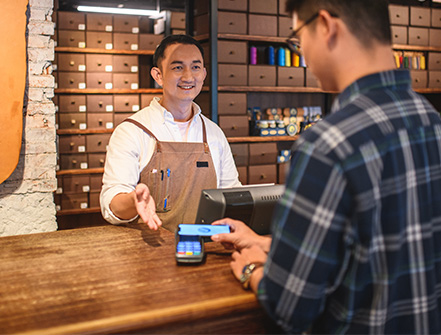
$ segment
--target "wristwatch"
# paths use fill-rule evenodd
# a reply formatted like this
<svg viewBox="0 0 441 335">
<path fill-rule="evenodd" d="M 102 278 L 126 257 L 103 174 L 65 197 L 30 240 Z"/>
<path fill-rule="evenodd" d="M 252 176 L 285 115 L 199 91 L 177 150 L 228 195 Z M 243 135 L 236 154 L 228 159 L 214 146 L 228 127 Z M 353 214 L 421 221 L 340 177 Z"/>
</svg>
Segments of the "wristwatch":
<svg viewBox="0 0 441 335">
<path fill-rule="evenodd" d="M 252 263 L 245 265 L 242 271 L 242 273 L 240 277 L 240 282 L 242 285 L 244 289 L 249 289 L 251 276 L 254 270 L 264 265 L 262 264 L 264 263 Z"/>
</svg>

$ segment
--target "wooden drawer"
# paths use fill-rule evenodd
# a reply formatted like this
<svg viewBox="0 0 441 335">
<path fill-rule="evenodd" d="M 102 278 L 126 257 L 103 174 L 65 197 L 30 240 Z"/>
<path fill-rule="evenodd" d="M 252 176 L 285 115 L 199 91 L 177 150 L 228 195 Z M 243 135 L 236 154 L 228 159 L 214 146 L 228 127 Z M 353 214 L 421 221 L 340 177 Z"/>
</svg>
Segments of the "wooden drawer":
<svg viewBox="0 0 441 335">
<path fill-rule="evenodd" d="M 230 63 L 247 64 L 247 43 L 245 42 L 222 41 L 218 41 L 218 63 Z"/>
<path fill-rule="evenodd" d="M 415 71 L 410 71 L 412 82 L 412 86 L 414 89 L 423 88 L 427 88 L 427 82 L 428 84 L 427 77 L 427 71 L 413 70 Z"/>
<path fill-rule="evenodd" d="M 430 29 L 429 32 L 429 45 L 433 47 L 441 47 L 441 29 Z"/>
<path fill-rule="evenodd" d="M 277 183 L 277 168 L 276 164 L 272 164 L 270 165 L 260 165 L 256 166 L 250 165 L 248 168 L 248 183 L 251 184 L 275 183 Z"/>
<path fill-rule="evenodd" d="M 232 153 L 236 166 L 248 166 L 249 152 L 248 144 L 244 143 L 236 143 L 234 144 L 230 144 L 231 149 Z"/>
<path fill-rule="evenodd" d="M 89 192 L 90 190 L 90 180 L 89 175 L 64 175 L 63 178 L 63 193 L 76 193 Z"/>
<path fill-rule="evenodd" d="M 155 94 L 141 94 L 141 102 L 140 109 L 144 108 L 150 105 L 151 102 L 155 96 L 158 96 Z"/>
<path fill-rule="evenodd" d="M 407 6 L 393 5 L 389 5 L 389 13 L 390 21 L 391 25 L 402 25 L 406 26 L 409 25 L 409 7 Z"/>
<path fill-rule="evenodd" d="M 249 136 L 249 126 L 248 115 L 242 116 L 219 116 L 219 125 L 222 129 L 227 137 L 238 137 Z"/>
<path fill-rule="evenodd" d="M 142 50 L 155 50 L 156 48 L 160 43 L 164 37 L 163 35 L 147 34 L 140 34 L 139 37 L 139 49 Z"/>
<path fill-rule="evenodd" d="M 57 45 L 62 47 L 66 47 L 85 48 L 86 46 L 86 35 L 84 31 L 76 31 L 62 30 L 58 30 L 58 38 Z"/>
<path fill-rule="evenodd" d="M 279 0 L 278 11 L 279 15 L 286 16 L 290 16 L 290 15 L 286 10 L 286 0 Z"/>
<path fill-rule="evenodd" d="M 310 70 L 309 68 L 306 68 L 305 77 L 306 75 L 306 82 L 305 80 L 306 87 L 313 87 L 318 88 L 319 86 L 318 80 L 317 79 L 314 75 Z"/>
<path fill-rule="evenodd" d="M 112 15 L 104 14 L 92 13 L 88 13 L 86 18 L 87 30 L 90 31 L 99 31 L 112 32 L 113 30 L 113 17 Z"/>
<path fill-rule="evenodd" d="M 75 153 L 81 153 L 86 152 L 86 137 L 83 135 L 64 135 L 59 137 L 58 147 L 60 154 Z"/>
<path fill-rule="evenodd" d="M 58 11 L 57 24 L 57 29 L 62 30 L 85 30 L 86 28 L 86 18 L 84 13 L 76 12 L 68 12 Z"/>
<path fill-rule="evenodd" d="M 90 192 L 89 193 L 89 207 L 92 208 L 99 208 L 100 206 L 100 191 L 92 191 Z"/>
<path fill-rule="evenodd" d="M 93 174 L 91 175 L 90 176 L 90 190 L 93 191 L 100 191 L 102 187 L 102 174 Z"/>
<path fill-rule="evenodd" d="M 113 121 L 114 119 L 114 127 L 116 127 L 124 120 L 134 114 L 132 113 L 115 113 L 114 116 Z"/>
<path fill-rule="evenodd" d="M 132 33 L 136 34 L 139 33 L 139 16 L 129 15 L 114 15 L 113 20 L 113 31 L 115 32 Z"/>
<path fill-rule="evenodd" d="M 113 87 L 116 89 L 137 89 L 139 88 L 138 75 L 137 73 L 114 73 L 113 76 Z"/>
<path fill-rule="evenodd" d="M 278 12 L 278 0 L 250 0 L 249 3 L 249 12 L 252 13 L 275 14 L 276 16 Z"/>
<path fill-rule="evenodd" d="M 248 14 L 248 35 L 271 36 L 278 36 L 277 21 L 277 16 L 258 15 L 254 14 Z"/>
<path fill-rule="evenodd" d="M 285 184 L 287 176 L 288 176 L 290 165 L 291 164 L 287 162 L 285 163 L 278 164 L 278 184 Z"/>
<path fill-rule="evenodd" d="M 170 25 L 171 28 L 176 29 L 185 29 L 186 27 L 185 17 L 185 13 L 183 12 L 171 12 Z"/>
<path fill-rule="evenodd" d="M 277 161 L 278 150 L 277 149 L 277 142 L 270 142 L 266 143 L 249 143 L 249 165 L 268 164 L 275 164 Z"/>
<path fill-rule="evenodd" d="M 276 86 L 276 67 L 271 65 L 250 65 L 248 68 L 248 82 L 253 86 Z"/>
<path fill-rule="evenodd" d="M 238 166 L 237 169 L 239 176 L 239 181 L 243 184 L 241 185 L 246 185 L 248 182 L 248 175 L 247 170 L 249 169 L 245 166 Z"/>
<path fill-rule="evenodd" d="M 87 72 L 86 75 L 86 84 L 87 88 L 92 89 L 112 89 L 113 87 L 113 80 L 112 73 L 94 72 Z"/>
<path fill-rule="evenodd" d="M 115 111 L 118 112 L 136 112 L 140 109 L 139 106 L 139 95 L 135 94 L 131 94 L 133 95 L 115 95 L 114 99 L 114 103 Z"/>
<path fill-rule="evenodd" d="M 91 112 L 113 112 L 114 108 L 113 103 L 113 96 L 111 95 L 88 95 L 87 98 L 87 109 L 88 113 Z"/>
<path fill-rule="evenodd" d="M 416 7 L 411 6 L 410 9 L 410 25 L 413 26 L 429 27 L 431 22 L 431 15 L 430 8 L 426 8 Z"/>
<path fill-rule="evenodd" d="M 113 49 L 113 44 L 112 33 L 108 32 L 99 32 L 87 31 L 86 34 L 86 40 L 87 48 L 93 48 L 104 49 L 108 50 Z"/>
<path fill-rule="evenodd" d="M 105 153 L 107 150 L 107 146 L 109 142 L 111 134 L 91 134 L 86 136 L 86 140 L 87 152 L 90 153 Z"/>
<path fill-rule="evenodd" d="M 441 71 L 429 71 L 428 73 L 429 77 L 429 81 L 428 86 L 430 88 L 441 88 Z"/>
<path fill-rule="evenodd" d="M 74 112 L 86 112 L 86 95 L 58 95 L 58 101 L 59 107 L 58 112 L 62 113 L 67 112 L 67 113 Z"/>
<path fill-rule="evenodd" d="M 244 93 L 219 93 L 218 98 L 218 115 L 245 115 L 247 111 L 247 95 Z"/>
<path fill-rule="evenodd" d="M 84 209 L 88 208 L 88 194 L 86 193 L 73 193 L 71 194 L 62 194 L 61 197 L 61 210 L 74 209 Z"/>
<path fill-rule="evenodd" d="M 112 55 L 102 54 L 86 54 L 85 58 L 86 62 L 87 72 L 112 72 L 113 68 L 113 57 Z"/>
<path fill-rule="evenodd" d="M 137 56 L 129 55 L 114 55 L 113 58 L 113 72 L 130 73 L 138 73 L 139 67 L 138 61 L 138 57 Z"/>
<path fill-rule="evenodd" d="M 248 7 L 248 1 L 246 0 L 218 0 L 218 9 L 224 10 L 239 11 L 247 11 Z"/>
<path fill-rule="evenodd" d="M 227 33 L 240 34 L 247 35 L 247 18 L 246 14 L 242 13 L 226 12 L 218 12 L 218 33 Z"/>
<path fill-rule="evenodd" d="M 103 168 L 105 164 L 105 153 L 90 153 L 86 156 L 88 156 L 88 162 L 89 168 Z"/>
<path fill-rule="evenodd" d="M 408 42 L 410 45 L 427 46 L 429 45 L 429 29 L 425 28 L 408 27 Z"/>
<path fill-rule="evenodd" d="M 73 113 L 60 113 L 59 118 L 59 128 L 62 129 L 87 129 L 86 113 L 82 113 L 77 112 Z"/>
<path fill-rule="evenodd" d="M 291 17 L 285 17 L 283 16 L 278 18 L 279 25 L 277 26 L 279 27 L 278 32 L 278 36 L 282 37 L 286 37 L 290 36 L 293 30 L 293 21 Z"/>
<path fill-rule="evenodd" d="M 429 52 L 428 59 L 428 69 L 431 70 L 441 70 L 441 53 L 435 52 Z"/>
<path fill-rule="evenodd" d="M 297 68 L 293 67 L 278 67 L 277 84 L 279 86 L 295 86 L 302 87 L 304 86 L 305 74 L 305 69 L 302 67 Z"/>
<path fill-rule="evenodd" d="M 113 129 L 113 117 L 112 113 L 88 113 L 87 116 L 87 123 L 88 129 Z"/>
<path fill-rule="evenodd" d="M 408 44 L 408 27 L 402 26 L 391 26 L 392 42 L 394 44 Z"/>
<path fill-rule="evenodd" d="M 86 66 L 85 55 L 83 54 L 63 53 L 59 53 L 57 59 L 57 71 L 61 71 L 61 72 L 65 71 L 70 72 L 83 72 L 86 70 Z"/>
<path fill-rule="evenodd" d="M 88 167 L 87 154 L 83 153 L 84 154 L 76 154 L 68 155 L 64 154 L 60 155 L 60 169 L 62 170 L 79 169 L 87 169 Z"/>
<path fill-rule="evenodd" d="M 432 8 L 431 22 L 431 26 L 434 27 L 441 28 L 441 9 L 438 9 Z"/>
<path fill-rule="evenodd" d="M 138 34 L 125 33 L 114 33 L 113 36 L 113 45 L 114 49 L 121 50 L 138 50 L 139 48 Z"/>
<path fill-rule="evenodd" d="M 58 76 L 58 88 L 64 88 L 81 89 L 85 89 L 86 87 L 85 73 L 83 72 L 60 72 Z"/>
<path fill-rule="evenodd" d="M 247 79 L 248 78 L 247 73 L 247 65 L 229 64 L 219 64 L 218 67 L 218 85 L 223 86 L 221 85 L 230 86 L 246 86 L 248 82 Z"/>
</svg>

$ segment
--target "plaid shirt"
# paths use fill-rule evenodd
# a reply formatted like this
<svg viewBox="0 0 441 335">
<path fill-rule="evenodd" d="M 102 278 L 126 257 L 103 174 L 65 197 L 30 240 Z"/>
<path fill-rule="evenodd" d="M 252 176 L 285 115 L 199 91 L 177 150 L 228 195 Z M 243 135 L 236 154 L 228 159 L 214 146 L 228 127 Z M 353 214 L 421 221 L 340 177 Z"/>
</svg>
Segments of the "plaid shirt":
<svg viewBox="0 0 441 335">
<path fill-rule="evenodd" d="M 409 72 L 395 70 L 370 75 L 356 81 L 336 98 L 330 115 L 306 131 L 294 145 L 290 170 L 284 195 L 278 205 L 273 220 L 272 244 L 258 294 L 259 299 L 267 311 L 286 331 L 295 333 L 309 330 L 313 333 L 368 333 L 383 334 L 410 333 L 414 334 L 441 333 L 441 126 L 440 115 L 424 98 L 412 91 Z"/>
</svg>

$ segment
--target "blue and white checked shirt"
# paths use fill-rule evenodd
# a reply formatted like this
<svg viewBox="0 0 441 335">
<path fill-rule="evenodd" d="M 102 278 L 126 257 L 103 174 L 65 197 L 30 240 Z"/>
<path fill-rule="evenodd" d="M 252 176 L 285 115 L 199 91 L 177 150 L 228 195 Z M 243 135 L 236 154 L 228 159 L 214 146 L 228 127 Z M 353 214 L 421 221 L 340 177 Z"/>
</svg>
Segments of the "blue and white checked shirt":
<svg viewBox="0 0 441 335">
<path fill-rule="evenodd" d="M 396 70 L 369 75 L 356 81 L 336 98 L 330 115 L 305 132 L 294 146 L 286 191 L 278 205 L 273 220 L 272 244 L 258 294 L 259 299 L 267 311 L 286 331 L 296 333 L 309 330 L 314 334 L 319 333 L 432 334 L 441 332 L 441 122 L 439 113 L 421 96 L 412 91 L 409 72 Z"/>
</svg>

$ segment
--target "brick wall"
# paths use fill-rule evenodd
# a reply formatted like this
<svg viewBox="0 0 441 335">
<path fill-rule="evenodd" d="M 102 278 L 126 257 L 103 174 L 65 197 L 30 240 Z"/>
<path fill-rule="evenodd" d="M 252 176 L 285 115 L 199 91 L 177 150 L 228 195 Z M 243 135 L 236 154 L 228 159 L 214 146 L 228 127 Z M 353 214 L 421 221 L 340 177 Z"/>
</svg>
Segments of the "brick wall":
<svg viewBox="0 0 441 335">
<path fill-rule="evenodd" d="M 22 146 L 18 166 L 9 178 L 0 185 L 0 236 L 14 235 L 53 231 L 57 229 L 55 205 L 53 199 L 53 192 L 56 188 L 56 147 L 55 108 L 51 99 L 54 97 L 54 80 L 51 63 L 54 59 L 54 43 L 50 36 L 54 34 L 54 24 L 51 18 L 53 7 L 53 0 L 29 0 L 27 45 L 28 73 L 23 113 L 24 120 Z"/>
</svg>

